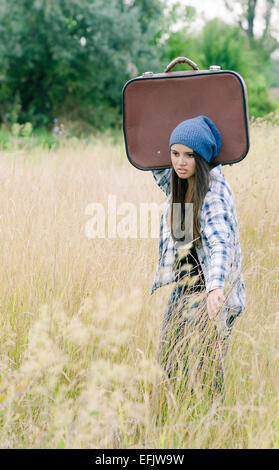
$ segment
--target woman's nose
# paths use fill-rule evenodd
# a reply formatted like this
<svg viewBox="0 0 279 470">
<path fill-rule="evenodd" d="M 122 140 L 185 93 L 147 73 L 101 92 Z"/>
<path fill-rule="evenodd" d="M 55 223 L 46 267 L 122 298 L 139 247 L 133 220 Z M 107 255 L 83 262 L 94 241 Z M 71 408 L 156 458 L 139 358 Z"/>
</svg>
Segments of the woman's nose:
<svg viewBox="0 0 279 470">
<path fill-rule="evenodd" d="M 179 163 L 185 163 L 187 161 L 188 157 L 187 155 L 182 155 L 180 156 L 179 157 Z"/>
</svg>

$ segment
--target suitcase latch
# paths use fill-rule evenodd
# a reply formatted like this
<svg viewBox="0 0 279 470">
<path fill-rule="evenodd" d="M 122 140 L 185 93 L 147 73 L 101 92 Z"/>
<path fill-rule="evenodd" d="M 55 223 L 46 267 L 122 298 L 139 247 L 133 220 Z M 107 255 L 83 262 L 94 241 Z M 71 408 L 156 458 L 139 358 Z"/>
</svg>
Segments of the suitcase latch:
<svg viewBox="0 0 279 470">
<path fill-rule="evenodd" d="M 210 68 L 211 71 L 217 71 L 221 70 L 221 66 L 217 65 L 211 65 Z"/>
<path fill-rule="evenodd" d="M 141 75 L 144 76 L 153 76 L 153 72 L 152 71 L 148 71 L 146 72 L 145 72 Z"/>
</svg>

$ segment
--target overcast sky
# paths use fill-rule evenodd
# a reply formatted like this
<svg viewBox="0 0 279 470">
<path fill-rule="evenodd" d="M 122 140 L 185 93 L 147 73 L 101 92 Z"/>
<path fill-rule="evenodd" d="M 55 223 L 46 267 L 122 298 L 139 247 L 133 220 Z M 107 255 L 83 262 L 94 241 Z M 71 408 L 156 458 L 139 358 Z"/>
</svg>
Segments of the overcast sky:
<svg viewBox="0 0 279 470">
<path fill-rule="evenodd" d="M 232 14 L 228 11 L 224 5 L 224 0 L 180 0 L 181 5 L 187 5 L 195 7 L 200 17 L 202 13 L 206 19 L 211 19 L 217 16 L 221 18 L 228 23 L 232 23 L 234 19 Z M 266 0 L 258 0 L 258 4 L 257 15 L 255 23 L 255 33 L 260 35 L 263 30 L 264 25 L 262 20 L 263 6 Z M 278 30 L 279 20 L 279 14 L 278 10 L 274 11 L 271 22 L 274 28 Z M 197 23 L 197 27 L 202 27 L 203 23 L 202 19 L 200 18 Z M 174 3 L 178 0 L 168 0 L 170 4 Z"/>
<path fill-rule="evenodd" d="M 192 6 L 196 8 L 198 12 L 204 12 L 204 13 L 208 19 L 214 18 L 214 17 L 218 16 L 223 18 L 227 20 L 228 22 L 230 19 L 230 15 L 224 5 L 224 1 L 222 0 L 206 0 L 208 1 L 202 0 L 181 0 L 182 5 L 183 4 Z M 173 2 L 173 0 L 170 1 Z"/>
</svg>

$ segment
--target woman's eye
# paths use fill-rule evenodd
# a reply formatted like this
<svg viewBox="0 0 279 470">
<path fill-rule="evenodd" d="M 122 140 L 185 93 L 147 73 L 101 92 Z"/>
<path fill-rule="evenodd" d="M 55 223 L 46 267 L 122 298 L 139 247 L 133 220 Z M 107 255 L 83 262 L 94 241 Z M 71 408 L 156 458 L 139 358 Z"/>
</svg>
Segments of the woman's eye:
<svg viewBox="0 0 279 470">
<path fill-rule="evenodd" d="M 179 153 L 174 151 L 172 153 L 173 156 L 179 156 Z M 188 154 L 186 155 L 192 158 L 194 158 L 195 155 L 193 154 Z"/>
</svg>

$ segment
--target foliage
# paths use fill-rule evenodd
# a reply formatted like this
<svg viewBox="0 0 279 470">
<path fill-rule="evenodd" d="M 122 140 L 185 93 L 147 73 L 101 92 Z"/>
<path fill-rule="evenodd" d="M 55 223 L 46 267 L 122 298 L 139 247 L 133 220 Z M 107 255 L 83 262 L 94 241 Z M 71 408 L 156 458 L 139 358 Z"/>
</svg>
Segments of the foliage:
<svg viewBox="0 0 279 470">
<path fill-rule="evenodd" d="M 258 117 L 265 116 L 274 111 L 278 107 L 277 103 L 271 101 L 268 92 L 265 80 L 263 76 L 259 76 L 252 80 L 250 79 L 246 80 L 248 92 L 249 111 L 251 117 Z"/>
<path fill-rule="evenodd" d="M 34 129 L 41 127 L 51 130 L 53 119 L 58 118 L 69 127 L 74 135 L 81 136 L 87 135 L 94 129 L 121 128 L 121 92 L 125 82 L 147 70 L 162 71 L 169 62 L 178 56 L 188 56 L 202 68 L 208 69 L 211 64 L 219 64 L 224 69 L 237 70 L 245 79 L 248 87 L 250 112 L 251 116 L 261 116 L 272 111 L 275 106 L 270 100 L 266 87 L 278 86 L 278 63 L 269 56 L 276 46 L 276 42 L 268 29 L 262 38 L 249 37 L 241 27 L 228 25 L 217 19 L 207 22 L 201 32 L 195 31 L 196 9 L 177 2 L 171 5 L 165 0 L 108 0 L 104 3 L 100 0 L 31 0 L 2 0 L 0 7 L 0 120 L 7 128 L 17 124 L 32 123 Z M 182 64 L 178 69 L 186 68 Z"/>
<path fill-rule="evenodd" d="M 30 121 L 35 125 L 49 124 L 54 117 L 64 115 L 73 120 L 79 119 L 89 122 L 96 127 L 109 126 L 115 122 L 120 113 L 122 85 L 132 76 L 157 64 L 155 45 L 149 44 L 155 33 L 161 12 L 160 1 L 150 0 L 139 0 L 135 2 L 120 0 L 109 0 L 104 3 L 102 0 L 35 0 L 2 0 L 0 10 L 0 115 L 2 122 L 9 123 Z"/>
<path fill-rule="evenodd" d="M 262 34 L 260 39 L 262 40 L 268 37 L 275 39 L 272 35 L 274 32 L 271 20 L 273 16 L 274 9 L 278 6 L 277 4 L 277 0 L 263 0 L 261 3 L 256 0 L 224 0 L 224 4 L 230 13 L 232 17 L 234 17 L 235 21 L 239 26 L 247 35 L 251 39 L 255 38 L 255 22 L 260 14 L 261 16 L 261 21 L 263 25 L 263 29 Z"/>
<path fill-rule="evenodd" d="M 0 128 L 0 150 L 9 150 L 22 151 L 31 150 L 36 147 L 41 147 L 50 149 L 53 148 L 58 148 L 62 142 L 62 139 L 64 136 L 57 135 L 55 132 L 51 132 L 41 127 L 39 128 L 33 128 L 32 124 L 28 122 L 24 124 L 13 123 L 9 131 L 3 124 Z"/>
<path fill-rule="evenodd" d="M 163 31 L 161 31 L 161 36 L 164 37 L 163 44 L 159 51 L 162 66 L 161 67 L 162 71 L 166 65 L 176 57 L 181 56 L 186 56 L 199 63 L 201 58 L 201 49 L 191 22 L 195 19 L 196 12 L 194 8 L 188 6 L 186 7 L 178 3 L 172 5 L 169 11 L 165 13 L 165 21 L 163 27 Z M 176 70 L 182 70 L 186 69 L 184 64 L 176 66 Z M 173 31 L 172 25 L 182 24 L 183 25 Z M 165 33 L 165 38 L 164 35 L 165 30 L 169 33 Z"/>
<path fill-rule="evenodd" d="M 279 5 L 278 0 L 263 0 L 259 2 L 256 0 L 224 0 L 224 3 L 238 27 L 243 31 L 249 40 L 250 48 L 256 53 L 258 62 L 264 70 L 264 74 L 266 78 L 267 86 L 272 87 L 279 86 L 279 75 L 277 72 L 278 62 L 272 58 L 272 53 L 277 50 L 279 46 L 278 37 L 278 25 L 276 25 L 276 15 L 274 14 Z M 262 27 L 256 32 L 255 26 L 257 22 Z"/>
</svg>

